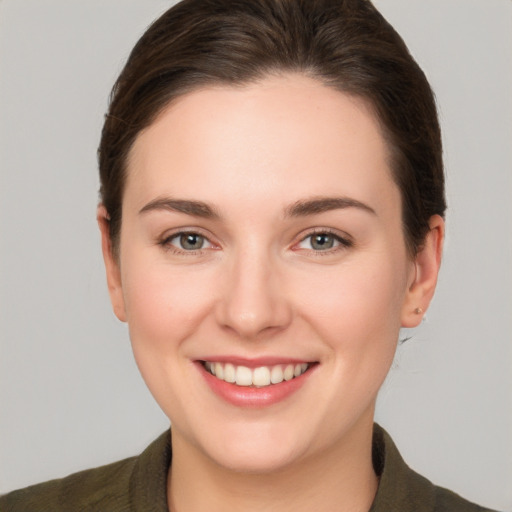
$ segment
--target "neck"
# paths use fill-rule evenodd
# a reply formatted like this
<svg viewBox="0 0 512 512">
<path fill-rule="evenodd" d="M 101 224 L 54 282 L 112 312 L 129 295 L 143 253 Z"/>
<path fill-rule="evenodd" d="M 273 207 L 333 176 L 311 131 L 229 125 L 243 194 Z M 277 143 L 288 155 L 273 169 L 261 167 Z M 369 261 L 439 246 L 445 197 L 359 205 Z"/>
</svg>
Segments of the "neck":
<svg viewBox="0 0 512 512">
<path fill-rule="evenodd" d="M 292 512 L 301 512 L 305 511 L 328 512 L 339 510 L 354 512 L 367 512 L 370 508 L 377 490 L 378 479 L 373 470 L 371 450 L 373 426 L 371 422 L 363 430 L 360 425 L 356 427 L 334 446 L 325 451 L 303 459 L 293 464 L 270 473 L 257 473 L 237 472 L 220 466 L 182 438 L 178 432 L 173 431 L 173 461 L 168 480 L 168 499 L 170 512 L 204 512 L 232 512 L 242 510 L 246 512 Z"/>
</svg>

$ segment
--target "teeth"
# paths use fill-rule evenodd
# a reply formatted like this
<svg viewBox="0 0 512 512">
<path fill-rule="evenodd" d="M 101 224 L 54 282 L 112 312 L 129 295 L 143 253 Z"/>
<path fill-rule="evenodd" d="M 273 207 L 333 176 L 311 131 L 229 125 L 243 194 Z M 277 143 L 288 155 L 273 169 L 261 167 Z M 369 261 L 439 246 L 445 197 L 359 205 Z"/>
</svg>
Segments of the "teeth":
<svg viewBox="0 0 512 512">
<path fill-rule="evenodd" d="M 217 362 L 214 366 L 215 370 L 215 374 L 219 379 L 223 380 L 224 378 L 224 368 L 222 364 Z"/>
<path fill-rule="evenodd" d="M 235 383 L 236 381 L 236 372 L 235 367 L 231 364 L 229 363 L 225 365 L 224 370 L 224 380 L 229 383 Z"/>
<path fill-rule="evenodd" d="M 236 369 L 236 384 L 239 386 L 251 386 L 252 384 L 252 373 L 250 369 L 246 367 L 242 366 L 238 366 Z M 216 363 L 216 367 L 219 363 Z"/>
<path fill-rule="evenodd" d="M 288 381 L 294 378 L 294 365 L 288 365 L 285 367 L 284 374 L 284 380 Z"/>
<path fill-rule="evenodd" d="M 261 387 L 270 385 L 271 381 L 270 372 L 269 368 L 265 367 L 259 367 L 254 370 L 252 377 L 252 381 L 253 385 Z"/>
<path fill-rule="evenodd" d="M 306 372 L 309 367 L 307 363 L 298 364 L 278 365 L 269 367 L 264 366 L 253 369 L 243 366 L 236 366 L 230 363 L 211 362 L 207 361 L 204 364 L 205 369 L 218 378 L 229 383 L 234 383 L 239 386 L 249 386 L 264 387 L 272 384 L 276 384 L 296 378 Z"/>
<path fill-rule="evenodd" d="M 270 374 L 270 379 L 272 384 L 276 384 L 280 383 L 284 380 L 283 371 L 281 366 L 275 366 L 271 369 Z"/>
</svg>

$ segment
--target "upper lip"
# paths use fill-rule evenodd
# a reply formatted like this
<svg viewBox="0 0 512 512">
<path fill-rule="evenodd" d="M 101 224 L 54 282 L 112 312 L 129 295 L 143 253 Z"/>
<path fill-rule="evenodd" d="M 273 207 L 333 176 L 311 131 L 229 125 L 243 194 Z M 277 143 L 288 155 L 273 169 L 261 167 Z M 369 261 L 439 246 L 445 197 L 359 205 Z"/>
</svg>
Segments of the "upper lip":
<svg viewBox="0 0 512 512">
<path fill-rule="evenodd" d="M 273 356 L 265 356 L 254 358 L 248 358 L 236 356 L 217 355 L 213 355 L 198 359 L 198 361 L 203 361 L 225 363 L 230 363 L 236 366 L 244 366 L 250 368 L 255 368 L 265 366 L 269 366 L 295 364 L 301 364 L 306 363 L 310 364 L 315 361 L 293 357 Z"/>
</svg>

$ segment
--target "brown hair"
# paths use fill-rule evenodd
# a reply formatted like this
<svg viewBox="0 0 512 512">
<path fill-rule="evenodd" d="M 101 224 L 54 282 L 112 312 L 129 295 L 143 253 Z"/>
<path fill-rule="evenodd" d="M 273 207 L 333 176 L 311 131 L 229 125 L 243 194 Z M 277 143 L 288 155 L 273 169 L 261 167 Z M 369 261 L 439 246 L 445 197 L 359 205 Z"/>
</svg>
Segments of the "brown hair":
<svg viewBox="0 0 512 512">
<path fill-rule="evenodd" d="M 393 177 L 401 192 L 405 240 L 411 253 L 415 255 L 429 229 L 428 219 L 435 214 L 444 215 L 445 205 L 441 138 L 434 97 L 425 75 L 409 53 L 402 39 L 368 0 L 184 0 L 166 12 L 150 26 L 135 46 L 112 91 L 110 106 L 103 129 L 99 150 L 100 196 L 109 216 L 111 237 L 114 251 L 118 249 L 122 212 L 122 201 L 128 154 L 139 132 L 151 124 L 157 115 L 174 99 L 193 90 L 215 84 L 242 85 L 270 74 L 289 72 L 302 73 L 340 91 L 362 97 L 373 109 L 381 124 L 390 149 Z"/>
</svg>

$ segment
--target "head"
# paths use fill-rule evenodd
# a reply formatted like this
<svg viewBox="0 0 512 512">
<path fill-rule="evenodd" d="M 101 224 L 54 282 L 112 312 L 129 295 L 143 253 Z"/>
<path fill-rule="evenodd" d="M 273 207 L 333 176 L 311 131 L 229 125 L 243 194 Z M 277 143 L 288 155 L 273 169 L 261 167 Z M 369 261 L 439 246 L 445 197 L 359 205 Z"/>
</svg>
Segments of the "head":
<svg viewBox="0 0 512 512">
<path fill-rule="evenodd" d="M 113 250 L 117 252 L 122 218 L 122 202 L 129 153 L 138 134 L 152 123 L 164 108 L 180 97 L 195 90 L 214 85 L 242 86 L 267 76 L 287 72 L 300 73 L 334 89 L 363 99 L 376 116 L 388 145 L 393 178 L 401 192 L 404 235 L 410 254 L 415 255 L 429 229 L 429 219 L 434 215 L 444 216 L 445 204 L 441 137 L 433 93 L 423 72 L 409 53 L 402 39 L 368 0 L 323 0 L 315 2 L 304 0 L 209 1 L 187 0 L 173 7 L 151 25 L 134 48 L 112 91 L 110 108 L 105 121 L 99 151 L 101 201 L 108 213 Z"/>
<path fill-rule="evenodd" d="M 417 325 L 434 292 L 442 244 L 444 203 L 440 136 L 433 96 L 428 83 L 397 34 L 368 1 L 234 0 L 186 0 L 167 12 L 151 26 L 136 45 L 115 86 L 100 145 L 101 203 L 98 214 L 112 302 L 118 318 L 128 322 L 135 358 L 150 390 L 173 422 L 173 439 L 187 455 L 205 456 L 235 470 L 267 471 L 330 452 L 350 456 L 371 427 L 376 394 L 392 362 L 400 327 Z M 249 379 L 256 387 L 243 385 Z"/>
</svg>

